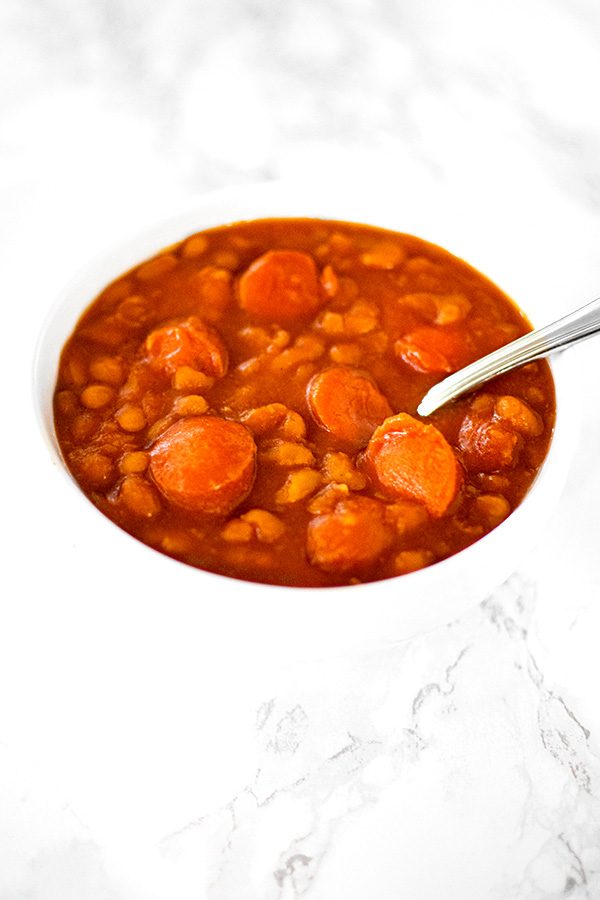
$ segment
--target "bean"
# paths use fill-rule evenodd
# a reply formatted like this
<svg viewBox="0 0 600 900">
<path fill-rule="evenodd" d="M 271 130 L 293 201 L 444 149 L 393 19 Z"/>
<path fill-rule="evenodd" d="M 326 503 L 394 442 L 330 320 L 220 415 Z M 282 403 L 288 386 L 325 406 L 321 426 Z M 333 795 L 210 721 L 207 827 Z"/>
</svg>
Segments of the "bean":
<svg viewBox="0 0 600 900">
<path fill-rule="evenodd" d="M 377 308 L 373 305 L 359 301 L 350 308 L 344 317 L 345 329 L 346 334 L 353 336 L 358 336 L 367 334 L 379 328 L 379 314 Z"/>
<path fill-rule="evenodd" d="M 345 334 L 345 324 L 343 314 L 336 312 L 328 311 L 321 317 L 316 326 L 326 334 L 332 336 L 337 336 Z"/>
<path fill-rule="evenodd" d="M 512 428 L 519 433 L 525 436 L 537 436 L 543 432 L 543 423 L 541 418 L 522 401 L 516 397 L 510 396 L 503 396 L 496 401 L 495 408 L 495 412 L 498 417 L 506 422 Z"/>
<path fill-rule="evenodd" d="M 452 294 L 444 297 L 437 297 L 436 300 L 437 309 L 434 321 L 436 325 L 445 325 L 452 324 L 465 318 L 470 309 L 471 304 L 465 296 L 461 294 Z"/>
<path fill-rule="evenodd" d="M 398 303 L 400 307 L 407 307 L 409 312 L 413 311 L 429 321 L 433 322 L 437 314 L 438 308 L 437 295 L 425 291 L 403 294 L 398 297 Z"/>
<path fill-rule="evenodd" d="M 276 503 L 283 505 L 294 503 L 304 499 L 314 492 L 321 483 L 321 474 L 313 468 L 302 468 L 290 474 L 282 488 L 277 491 L 275 497 Z"/>
<path fill-rule="evenodd" d="M 261 463 L 269 463 L 281 466 L 309 466 L 315 464 L 315 458 L 312 452 L 309 448 L 298 442 L 284 441 L 277 441 L 271 446 L 261 451 L 260 456 Z"/>
<path fill-rule="evenodd" d="M 367 251 L 361 254 L 361 262 L 365 265 L 377 268 L 386 269 L 392 269 L 398 267 L 404 262 L 406 255 L 404 248 L 396 243 L 388 241 L 383 241 L 373 246 L 369 251 Z"/>
<path fill-rule="evenodd" d="M 151 260 L 143 264 L 137 269 L 135 273 L 138 279 L 144 282 L 151 281 L 173 270 L 177 265 L 177 259 L 172 253 L 166 253 Z"/>
<path fill-rule="evenodd" d="M 286 349 L 274 358 L 271 365 L 273 371 L 282 373 L 290 369 L 297 369 L 303 362 L 317 360 L 325 351 L 325 344 L 318 337 L 311 335 L 301 335 L 295 342 L 293 346 Z"/>
<path fill-rule="evenodd" d="M 75 387 L 82 387 L 87 381 L 89 377 L 87 365 L 85 359 L 78 353 L 71 351 L 66 356 L 62 364 L 63 376 L 66 382 Z"/>
<path fill-rule="evenodd" d="M 398 575 L 405 574 L 424 568 L 431 564 L 435 560 L 432 551 L 424 550 L 405 550 L 396 555 L 394 559 L 394 567 L 395 571 Z"/>
<path fill-rule="evenodd" d="M 131 451 L 124 454 L 119 463 L 119 469 L 121 473 L 125 475 L 136 474 L 140 474 L 146 470 L 149 461 L 148 454 L 142 451 Z"/>
<path fill-rule="evenodd" d="M 176 399 L 173 408 L 176 415 L 185 416 L 193 416 L 202 415 L 208 410 L 209 405 L 205 398 L 199 395 L 187 395 Z"/>
<path fill-rule="evenodd" d="M 323 269 L 320 280 L 322 288 L 329 297 L 334 297 L 338 291 L 339 287 L 339 282 L 336 274 L 332 266 L 328 264 Z"/>
<path fill-rule="evenodd" d="M 337 364 L 342 365 L 356 366 L 361 364 L 363 355 L 362 351 L 359 345 L 355 344 L 337 344 L 330 347 L 329 355 L 332 361 Z"/>
<path fill-rule="evenodd" d="M 150 518 L 157 515 L 161 510 L 161 504 L 154 488 L 143 476 L 135 474 L 125 476 L 119 488 L 118 495 L 119 502 L 125 505 L 129 511 L 139 517 Z"/>
<path fill-rule="evenodd" d="M 75 444 L 81 445 L 89 441 L 97 430 L 100 423 L 98 418 L 90 413 L 86 412 L 73 419 L 70 425 L 70 430 L 71 436 Z"/>
<path fill-rule="evenodd" d="M 119 425 L 124 431 L 134 433 L 142 430 L 146 426 L 147 422 L 143 409 L 137 406 L 125 406 L 116 413 L 115 418 Z"/>
<path fill-rule="evenodd" d="M 221 537 L 229 543 L 246 543 L 253 539 L 254 534 L 254 530 L 251 524 L 241 519 L 231 519 L 221 530 Z"/>
<path fill-rule="evenodd" d="M 191 237 L 184 243 L 181 251 L 184 258 L 196 258 L 205 253 L 208 247 L 208 239 L 203 235 L 199 234 Z"/>
<path fill-rule="evenodd" d="M 352 490 L 362 490 L 367 484 L 367 479 L 365 475 L 358 471 L 358 470 L 348 455 L 341 452 L 330 452 L 325 455 L 323 461 L 323 472 L 325 481 L 345 484 Z"/>
<path fill-rule="evenodd" d="M 233 251 L 224 250 L 215 254 L 214 258 L 214 262 L 216 266 L 234 271 L 240 264 L 240 259 L 238 254 Z"/>
<path fill-rule="evenodd" d="M 267 543 L 273 543 L 279 539 L 285 531 L 285 527 L 279 518 L 272 513 L 266 510 L 257 508 L 244 513 L 240 518 L 245 522 L 250 524 L 255 530 L 259 541 Z"/>
<path fill-rule="evenodd" d="M 149 427 L 146 435 L 149 442 L 152 443 L 158 439 L 173 423 L 174 418 L 171 414 L 158 419 Z"/>
<path fill-rule="evenodd" d="M 232 285 L 232 275 L 228 268 L 212 265 L 203 268 L 190 279 L 189 287 L 195 294 L 197 298 L 197 309 L 202 318 L 211 324 L 215 324 L 220 320 L 233 298 Z"/>
<path fill-rule="evenodd" d="M 74 459 L 74 466 L 79 478 L 85 484 L 88 489 L 99 490 L 106 490 L 113 485 L 116 475 L 116 470 L 112 459 L 102 453 L 94 451 L 88 451 L 81 454 L 77 454 Z"/>
<path fill-rule="evenodd" d="M 423 525 L 429 520 L 429 516 L 425 507 L 417 503 L 410 501 L 400 501 L 389 505 L 386 510 L 386 520 L 393 524 L 398 534 L 402 536 L 411 532 Z"/>
<path fill-rule="evenodd" d="M 81 402 L 86 408 L 94 410 L 102 408 L 111 402 L 114 397 L 114 391 L 112 387 L 102 384 L 93 384 L 87 386 L 82 392 L 80 398 Z"/>
<path fill-rule="evenodd" d="M 56 397 L 56 407 L 58 411 L 62 415 L 69 418 L 73 416 L 77 411 L 79 407 L 77 396 L 72 390 L 61 390 Z"/>
<path fill-rule="evenodd" d="M 477 513 L 485 518 L 491 527 L 494 527 L 506 518 L 510 514 L 511 510 L 510 504 L 506 498 L 500 495 L 484 494 L 475 498 L 475 508 Z"/>
<path fill-rule="evenodd" d="M 241 421 L 256 435 L 263 435 L 267 433 L 277 433 L 282 439 L 290 441 L 299 441 L 305 438 L 306 432 L 306 427 L 302 416 L 280 403 L 273 403 L 245 411 L 240 417 Z"/>
<path fill-rule="evenodd" d="M 313 515 L 320 515 L 326 513 L 332 512 L 339 501 L 343 499 L 347 499 L 350 495 L 350 489 L 346 484 L 338 483 L 330 483 L 315 495 L 307 504 L 307 510 Z"/>
<path fill-rule="evenodd" d="M 155 542 L 161 549 L 165 553 L 177 556 L 182 556 L 191 552 L 193 544 L 192 537 L 183 530 L 172 530 L 168 533 L 163 535 Z"/>
<path fill-rule="evenodd" d="M 202 391 L 210 389 L 215 384 L 215 379 L 208 375 L 189 366 L 182 366 L 177 368 L 172 377 L 172 385 L 175 390 L 192 392 L 195 391 Z"/>
<path fill-rule="evenodd" d="M 124 371 L 122 359 L 116 357 L 101 357 L 90 362 L 90 373 L 92 377 L 98 381 L 114 385 L 122 383 Z"/>
<path fill-rule="evenodd" d="M 119 318 L 124 320 L 129 327 L 134 326 L 138 326 L 146 322 L 150 316 L 151 310 L 149 302 L 145 297 L 138 295 L 131 295 L 123 300 L 120 304 L 117 312 Z"/>
</svg>

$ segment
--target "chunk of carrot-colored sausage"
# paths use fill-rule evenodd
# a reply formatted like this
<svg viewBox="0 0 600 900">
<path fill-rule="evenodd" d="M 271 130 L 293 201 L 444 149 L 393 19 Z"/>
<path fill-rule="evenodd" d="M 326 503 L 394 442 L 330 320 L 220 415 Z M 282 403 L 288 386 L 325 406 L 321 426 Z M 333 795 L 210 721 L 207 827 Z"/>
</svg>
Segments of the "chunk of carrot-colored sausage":
<svg viewBox="0 0 600 900">
<path fill-rule="evenodd" d="M 228 513 L 248 495 L 253 485 L 256 467 L 256 446 L 250 432 L 241 424 L 216 417 L 207 416 L 187 418 L 168 428 L 156 442 L 150 452 L 150 472 L 155 483 L 163 495 L 176 506 L 193 511 L 219 515 Z"/>
<path fill-rule="evenodd" d="M 394 353 L 414 369 L 424 373 L 450 373 L 462 367 L 471 359 L 470 352 L 465 336 L 446 328 L 424 327 L 419 328 L 397 340 L 394 346 Z"/>
<path fill-rule="evenodd" d="M 369 376 L 354 368 L 341 366 L 327 369 L 312 378 L 308 386 L 307 397 L 310 410 L 316 422 L 338 440 L 355 448 L 364 447 L 368 442 L 376 427 L 394 413 L 387 400 Z"/>
<path fill-rule="evenodd" d="M 458 436 L 458 443 L 464 463 L 469 469 L 491 473 L 512 466 L 515 462 L 522 438 L 510 420 L 506 420 L 498 413 L 496 400 L 491 395 L 479 395 L 472 404 L 464 418 Z M 500 403 L 500 411 L 507 404 Z"/>
<path fill-rule="evenodd" d="M 281 321 L 312 314 L 320 307 L 321 299 L 318 271 L 313 260 L 309 255 L 298 251 L 274 250 L 266 253 L 253 262 L 240 278 L 239 285 L 239 302 L 241 307 L 251 314 L 274 321 Z"/>
<path fill-rule="evenodd" d="M 169 375 L 174 375 L 176 371 L 182 367 L 188 367 L 213 377 L 221 377 L 226 373 L 228 362 L 227 348 L 218 333 L 204 324 L 201 319 L 193 316 L 185 320 L 168 324 L 151 332 L 145 341 L 145 349 L 153 364 L 162 369 Z"/>
<path fill-rule="evenodd" d="M 338 573 L 359 572 L 372 563 L 392 544 L 392 533 L 385 520 L 385 505 L 379 501 L 359 495 L 338 502 L 332 511 L 317 516 L 309 522 L 307 533 L 307 553 L 312 564 L 327 572 Z"/>
<path fill-rule="evenodd" d="M 499 423 L 466 419 L 461 428 L 459 435 L 459 445 L 463 453 L 463 459 L 467 467 L 476 471 L 489 472 L 494 472 L 513 465 L 519 442 L 519 435 Z"/>
<path fill-rule="evenodd" d="M 416 500 L 422 503 L 433 517 L 439 517 L 445 513 L 460 489 L 463 478 L 461 468 L 453 449 L 442 434 L 435 426 L 420 421 L 405 413 L 401 413 L 386 420 L 374 433 L 365 451 L 364 464 L 368 474 L 379 484 L 388 495 Z"/>
</svg>

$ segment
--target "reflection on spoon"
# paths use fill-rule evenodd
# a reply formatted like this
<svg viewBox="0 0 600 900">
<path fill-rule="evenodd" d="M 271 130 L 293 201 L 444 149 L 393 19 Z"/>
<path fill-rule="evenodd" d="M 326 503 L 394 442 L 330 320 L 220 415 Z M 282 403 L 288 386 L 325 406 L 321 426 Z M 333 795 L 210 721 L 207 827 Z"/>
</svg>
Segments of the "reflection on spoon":
<svg viewBox="0 0 600 900">
<path fill-rule="evenodd" d="M 529 333 L 504 346 L 449 376 L 431 388 L 422 400 L 417 410 L 420 415 L 427 416 L 451 400 L 506 372 L 579 342 L 600 332 L 600 295 L 582 307 L 552 323 Z"/>
</svg>

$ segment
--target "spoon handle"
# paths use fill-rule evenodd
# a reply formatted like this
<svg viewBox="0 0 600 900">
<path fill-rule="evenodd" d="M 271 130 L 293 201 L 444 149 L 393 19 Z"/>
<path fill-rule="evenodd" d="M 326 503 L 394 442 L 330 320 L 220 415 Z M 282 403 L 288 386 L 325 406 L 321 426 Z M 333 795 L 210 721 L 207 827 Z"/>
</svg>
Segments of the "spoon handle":
<svg viewBox="0 0 600 900">
<path fill-rule="evenodd" d="M 588 338 L 600 332 L 600 294 L 580 308 L 552 323 L 528 333 L 449 376 L 431 388 L 423 398 L 417 410 L 420 415 L 426 416 L 454 398 L 475 388 L 490 379 Z"/>
</svg>

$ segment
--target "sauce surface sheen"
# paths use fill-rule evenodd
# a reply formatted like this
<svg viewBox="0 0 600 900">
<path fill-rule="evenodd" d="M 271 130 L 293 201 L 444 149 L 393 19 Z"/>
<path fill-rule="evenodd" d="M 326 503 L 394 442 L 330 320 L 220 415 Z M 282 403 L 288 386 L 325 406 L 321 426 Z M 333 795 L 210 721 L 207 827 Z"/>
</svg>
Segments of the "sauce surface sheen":
<svg viewBox="0 0 600 900">
<path fill-rule="evenodd" d="M 428 388 L 450 373 L 531 330 L 525 316 L 495 285 L 459 258 L 419 238 L 359 224 L 309 219 L 265 219 L 218 227 L 191 236 L 126 273 L 107 286 L 82 316 L 61 355 L 54 401 L 56 434 L 67 465 L 86 496 L 111 520 L 149 546 L 199 568 L 252 581 L 305 587 L 341 585 L 393 577 L 429 565 L 470 545 L 504 520 L 521 503 L 546 455 L 554 428 L 555 398 L 551 371 L 544 360 L 503 376 L 424 419 L 415 412 Z"/>
</svg>

